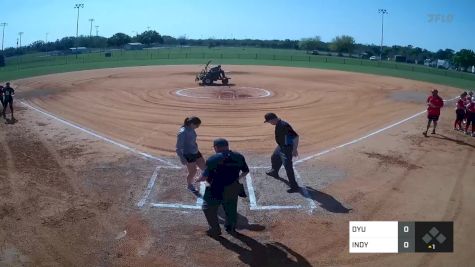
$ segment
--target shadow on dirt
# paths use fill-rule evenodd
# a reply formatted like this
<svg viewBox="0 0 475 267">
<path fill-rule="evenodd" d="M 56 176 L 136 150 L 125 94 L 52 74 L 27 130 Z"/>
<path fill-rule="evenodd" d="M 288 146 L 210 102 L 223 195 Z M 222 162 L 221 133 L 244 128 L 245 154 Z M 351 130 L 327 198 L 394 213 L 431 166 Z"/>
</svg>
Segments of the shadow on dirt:
<svg viewBox="0 0 475 267">
<path fill-rule="evenodd" d="M 306 188 L 308 193 L 307 197 L 304 190 L 300 190 L 300 192 L 304 197 L 309 198 L 319 203 L 322 208 L 330 212 L 335 213 L 348 213 L 353 209 L 349 209 L 343 206 L 343 204 L 337 200 L 332 196 L 323 192 L 319 191 L 307 186 Z"/>
<path fill-rule="evenodd" d="M 238 233 L 237 233 L 232 236 L 247 246 L 248 247 L 243 247 L 221 236 L 213 238 L 216 240 L 225 248 L 238 254 L 241 261 L 248 266 L 285 266 L 306 267 L 311 265 L 303 256 L 297 253 L 283 244 L 278 242 L 262 243 L 248 236 Z"/>
<path fill-rule="evenodd" d="M 447 136 L 440 134 L 436 134 L 431 136 L 432 137 L 443 140 L 451 141 L 457 144 L 457 145 L 461 145 L 470 147 L 475 148 L 475 145 L 470 144 L 464 141 L 451 138 Z"/>
<path fill-rule="evenodd" d="M 236 229 L 239 230 L 244 230 L 257 231 L 261 231 L 265 230 L 265 226 L 258 224 L 250 224 L 248 219 L 244 216 L 238 213 Z M 224 225 L 225 223 L 225 214 L 224 210 L 221 205 L 218 211 L 218 215 L 219 223 Z"/>
<path fill-rule="evenodd" d="M 349 209 L 343 206 L 343 204 L 330 195 L 320 191 L 306 185 L 305 190 L 301 186 L 299 192 L 303 197 L 311 199 L 319 203 L 320 207 L 330 212 L 335 213 L 348 213 L 353 209 Z M 290 185 L 288 181 L 281 177 L 274 177 L 274 179 L 278 180 L 284 183 L 290 187 Z"/>
</svg>

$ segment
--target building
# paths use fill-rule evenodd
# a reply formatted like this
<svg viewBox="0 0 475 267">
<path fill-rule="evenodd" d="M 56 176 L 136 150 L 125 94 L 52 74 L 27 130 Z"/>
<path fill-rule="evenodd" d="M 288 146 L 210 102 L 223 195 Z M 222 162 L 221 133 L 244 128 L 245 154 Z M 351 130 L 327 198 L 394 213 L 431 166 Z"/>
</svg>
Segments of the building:
<svg viewBox="0 0 475 267">
<path fill-rule="evenodd" d="M 70 52 L 73 54 L 80 54 L 89 52 L 89 50 L 85 47 L 72 47 L 74 48 L 69 48 Z"/>
<path fill-rule="evenodd" d="M 144 47 L 145 46 L 141 43 L 135 42 L 133 43 L 129 43 L 124 46 L 124 49 L 129 50 L 142 50 Z"/>
</svg>

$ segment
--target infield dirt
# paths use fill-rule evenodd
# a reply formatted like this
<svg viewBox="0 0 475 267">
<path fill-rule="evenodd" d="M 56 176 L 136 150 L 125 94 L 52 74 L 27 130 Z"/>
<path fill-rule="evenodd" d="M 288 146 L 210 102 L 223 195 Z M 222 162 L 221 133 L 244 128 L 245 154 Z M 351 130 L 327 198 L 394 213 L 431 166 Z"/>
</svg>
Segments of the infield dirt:
<svg viewBox="0 0 475 267">
<path fill-rule="evenodd" d="M 448 103 L 442 114 L 438 134 L 424 137 L 425 119 L 423 115 L 358 143 L 299 164 L 302 180 L 317 208 L 312 214 L 305 210 L 250 211 L 247 199 L 240 202 L 239 236 L 211 239 L 204 234 L 206 223 L 200 211 L 163 209 L 137 205 L 158 162 L 140 157 L 22 106 L 17 102 L 17 124 L 0 124 L 0 241 L 0 264 L 34 266 L 370 266 L 467 266 L 475 260 L 470 248 L 475 235 L 474 227 L 475 211 L 471 205 L 475 200 L 475 164 L 474 155 L 475 139 L 452 130 L 453 103 Z M 443 86 L 395 78 L 332 71 L 276 67 L 225 66 L 235 87 L 252 87 L 268 90 L 272 95 L 260 98 L 193 98 L 176 95 L 177 90 L 196 87 L 193 76 L 199 65 L 108 69 L 51 75 L 14 81 L 17 98 L 52 114 L 132 147 L 177 163 L 173 156 L 176 133 L 185 116 L 198 115 L 204 122 L 198 130 L 200 150 L 208 156 L 211 152 L 211 140 L 217 137 L 228 137 L 233 149 L 243 152 L 252 166 L 265 166 L 274 145 L 272 126 L 263 124 L 263 114 L 272 111 L 291 123 L 301 136 L 300 155 L 304 157 L 362 136 L 424 110 L 425 94 L 436 87 L 444 98 L 453 98 L 460 90 Z M 349 220 L 396 220 L 401 221 L 454 220 L 455 252 L 450 254 L 380 254 L 358 255 L 348 253 L 348 224 Z M 265 176 L 254 178 L 259 201 L 277 201 L 294 198 L 305 203 L 305 196 L 286 194 L 284 183 Z M 167 184 L 172 199 L 188 193 L 179 188 L 184 179 L 182 170 L 177 174 L 159 177 L 154 192 Z"/>
</svg>

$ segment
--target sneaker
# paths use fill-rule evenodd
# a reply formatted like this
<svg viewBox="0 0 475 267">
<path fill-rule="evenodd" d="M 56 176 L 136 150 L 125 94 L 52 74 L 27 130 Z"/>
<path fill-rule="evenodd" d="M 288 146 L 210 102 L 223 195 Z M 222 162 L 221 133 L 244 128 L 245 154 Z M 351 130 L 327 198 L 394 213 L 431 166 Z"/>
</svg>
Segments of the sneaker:
<svg viewBox="0 0 475 267">
<path fill-rule="evenodd" d="M 221 236 L 222 232 L 221 234 L 221 229 L 210 229 L 205 232 L 208 236 L 212 237 L 216 237 Z"/>
<path fill-rule="evenodd" d="M 269 176 L 276 178 L 280 178 L 278 172 L 277 172 L 273 170 L 269 171 L 268 171 L 265 173 Z"/>
<path fill-rule="evenodd" d="M 300 192 L 300 188 L 298 187 L 293 187 L 289 189 L 286 191 L 289 193 L 295 193 Z"/>
<path fill-rule="evenodd" d="M 435 130 L 430 133 L 432 134 L 436 134 Z"/>
<path fill-rule="evenodd" d="M 427 136 L 427 131 L 424 131 L 423 134 L 425 136 Z"/>
<path fill-rule="evenodd" d="M 188 184 L 187 189 L 194 193 L 197 192 L 198 192 L 196 188 L 195 188 L 193 184 Z"/>
<path fill-rule="evenodd" d="M 235 228 L 236 227 L 227 226 L 225 229 L 227 233 L 231 235 L 235 235 L 238 234 L 238 233 Z"/>
</svg>

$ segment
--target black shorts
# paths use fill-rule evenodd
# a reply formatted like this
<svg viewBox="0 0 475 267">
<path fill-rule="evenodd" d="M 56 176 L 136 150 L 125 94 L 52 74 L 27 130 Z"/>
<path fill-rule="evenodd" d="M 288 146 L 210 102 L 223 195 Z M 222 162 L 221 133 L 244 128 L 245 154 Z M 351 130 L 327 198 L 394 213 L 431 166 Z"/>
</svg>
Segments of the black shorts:
<svg viewBox="0 0 475 267">
<path fill-rule="evenodd" d="M 11 106 L 13 102 L 13 98 L 11 97 L 5 97 L 3 101 L 3 103 L 5 106 L 8 102 Z"/>
<path fill-rule="evenodd" d="M 197 159 L 202 158 L 202 154 L 198 151 L 198 153 L 194 154 L 184 154 L 183 156 L 188 163 L 193 163 L 197 161 Z"/>
<path fill-rule="evenodd" d="M 475 124 L 475 113 L 471 112 L 467 112 L 466 117 L 467 115 L 467 125 L 468 123 Z"/>
<path fill-rule="evenodd" d="M 428 117 L 427 117 L 429 121 L 432 121 L 437 122 L 439 119 L 439 115 L 428 115 Z"/>
<path fill-rule="evenodd" d="M 465 112 L 465 110 L 461 109 L 457 109 L 456 112 L 456 120 L 460 121 L 464 119 L 466 115 Z"/>
</svg>

